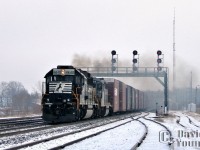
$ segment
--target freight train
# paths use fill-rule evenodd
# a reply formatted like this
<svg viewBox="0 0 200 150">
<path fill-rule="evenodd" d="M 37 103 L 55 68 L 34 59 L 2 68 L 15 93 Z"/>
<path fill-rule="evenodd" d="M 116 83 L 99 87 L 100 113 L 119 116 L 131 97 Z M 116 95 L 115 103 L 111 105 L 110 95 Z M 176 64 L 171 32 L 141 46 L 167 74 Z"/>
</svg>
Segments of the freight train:
<svg viewBox="0 0 200 150">
<path fill-rule="evenodd" d="M 144 93 L 118 80 L 111 78 L 100 78 L 92 77 L 90 73 L 76 68 L 72 66 L 58 66 L 52 69 L 45 75 L 45 81 L 43 85 L 42 104 L 42 118 L 47 122 L 51 123 L 76 121 L 88 118 L 94 118 L 107 116 L 115 113 L 131 111 L 135 111 L 139 110 L 144 109 Z"/>
</svg>

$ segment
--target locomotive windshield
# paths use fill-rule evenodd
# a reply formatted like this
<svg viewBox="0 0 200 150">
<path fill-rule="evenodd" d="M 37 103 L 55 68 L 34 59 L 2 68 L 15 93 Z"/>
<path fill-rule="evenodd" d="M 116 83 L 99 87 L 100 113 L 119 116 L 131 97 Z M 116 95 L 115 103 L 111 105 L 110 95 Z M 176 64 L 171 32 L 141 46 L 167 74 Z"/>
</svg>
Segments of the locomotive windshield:
<svg viewBox="0 0 200 150">
<path fill-rule="evenodd" d="M 73 82 L 73 78 L 75 77 L 72 76 L 51 76 L 47 77 L 47 83 L 51 82 L 52 81 L 62 81 L 71 82 L 72 83 Z"/>
<path fill-rule="evenodd" d="M 60 81 L 73 82 L 73 76 L 54 76 L 53 79 L 53 81 Z"/>
</svg>

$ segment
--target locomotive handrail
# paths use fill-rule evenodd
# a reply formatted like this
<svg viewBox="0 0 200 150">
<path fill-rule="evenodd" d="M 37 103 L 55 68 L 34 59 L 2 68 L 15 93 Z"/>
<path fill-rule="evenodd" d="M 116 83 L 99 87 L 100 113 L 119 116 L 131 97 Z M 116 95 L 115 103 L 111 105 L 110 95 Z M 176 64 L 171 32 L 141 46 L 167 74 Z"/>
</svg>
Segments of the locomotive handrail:
<svg viewBox="0 0 200 150">
<path fill-rule="evenodd" d="M 76 101 L 77 99 L 77 108 L 79 111 L 79 99 L 77 95 L 78 95 L 77 92 L 77 87 L 76 89 L 76 93 L 75 94 L 73 90 L 72 89 L 73 96 L 74 94 Z"/>
</svg>

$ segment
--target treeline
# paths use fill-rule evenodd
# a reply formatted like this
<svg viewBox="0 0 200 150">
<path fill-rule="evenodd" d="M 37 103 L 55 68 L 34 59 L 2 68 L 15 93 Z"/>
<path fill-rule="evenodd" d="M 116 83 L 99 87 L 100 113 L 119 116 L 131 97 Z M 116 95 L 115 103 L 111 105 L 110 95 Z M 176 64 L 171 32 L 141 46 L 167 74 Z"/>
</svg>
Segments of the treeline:
<svg viewBox="0 0 200 150">
<path fill-rule="evenodd" d="M 41 113 L 40 102 L 41 96 L 41 92 L 37 90 L 34 90 L 34 92 L 30 93 L 28 91 L 23 85 L 22 83 L 14 81 L 9 81 L 11 82 L 0 82 L 0 116 L 10 116 L 25 115 L 36 114 Z"/>
</svg>

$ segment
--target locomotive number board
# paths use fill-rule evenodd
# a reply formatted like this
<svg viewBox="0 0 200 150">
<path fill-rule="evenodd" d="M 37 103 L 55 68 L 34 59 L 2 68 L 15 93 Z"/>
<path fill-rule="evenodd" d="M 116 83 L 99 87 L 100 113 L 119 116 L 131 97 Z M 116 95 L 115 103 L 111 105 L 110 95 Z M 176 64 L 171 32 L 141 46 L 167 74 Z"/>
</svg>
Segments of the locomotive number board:
<svg viewBox="0 0 200 150">
<path fill-rule="evenodd" d="M 73 69 L 53 69 L 53 75 L 75 75 L 75 70 Z"/>
</svg>

